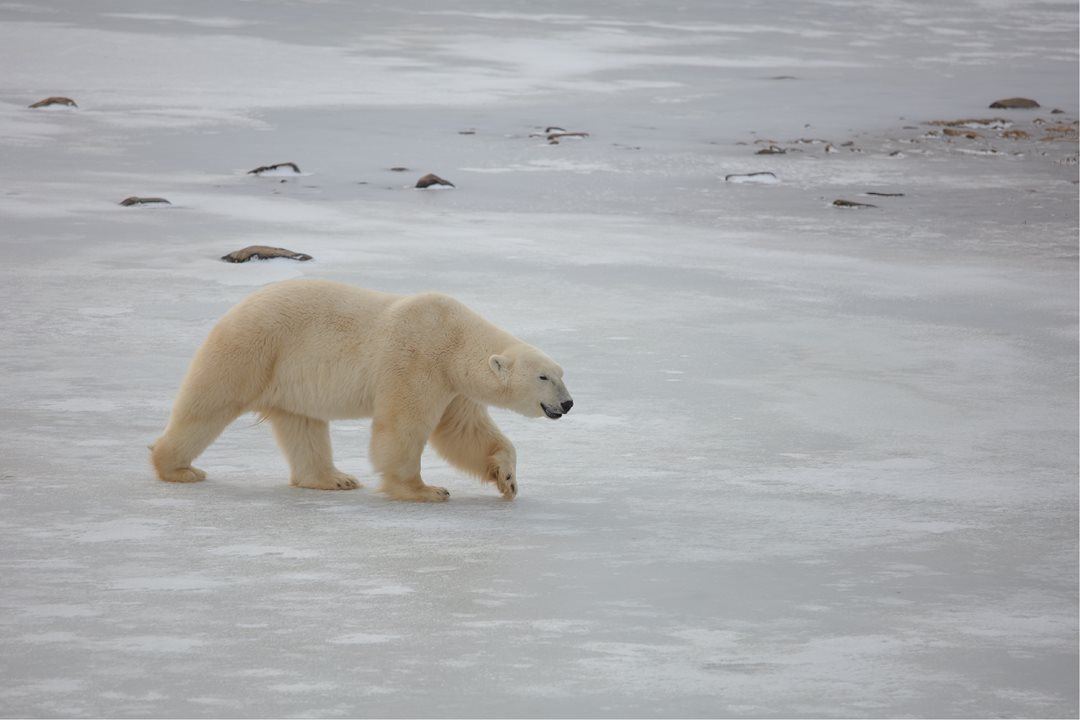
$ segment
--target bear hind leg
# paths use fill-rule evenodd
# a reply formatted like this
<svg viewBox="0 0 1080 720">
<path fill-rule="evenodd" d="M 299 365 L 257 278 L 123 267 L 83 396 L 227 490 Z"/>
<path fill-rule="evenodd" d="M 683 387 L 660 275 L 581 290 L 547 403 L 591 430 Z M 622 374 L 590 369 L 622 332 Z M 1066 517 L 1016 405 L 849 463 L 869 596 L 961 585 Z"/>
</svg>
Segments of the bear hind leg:
<svg viewBox="0 0 1080 720">
<path fill-rule="evenodd" d="M 347 490 L 362 487 L 357 478 L 338 470 L 333 464 L 328 422 L 275 409 L 265 413 L 271 422 L 277 442 L 285 455 L 291 470 L 290 484 L 300 487 L 327 490 Z"/>
<path fill-rule="evenodd" d="M 445 488 L 424 484 L 420 474 L 420 460 L 426 440 L 427 432 L 397 428 L 384 418 L 376 417 L 372 424 L 371 457 L 373 464 L 382 477 L 381 489 L 387 496 L 397 500 L 420 502 L 443 502 L 449 499 L 449 493 Z"/>
</svg>

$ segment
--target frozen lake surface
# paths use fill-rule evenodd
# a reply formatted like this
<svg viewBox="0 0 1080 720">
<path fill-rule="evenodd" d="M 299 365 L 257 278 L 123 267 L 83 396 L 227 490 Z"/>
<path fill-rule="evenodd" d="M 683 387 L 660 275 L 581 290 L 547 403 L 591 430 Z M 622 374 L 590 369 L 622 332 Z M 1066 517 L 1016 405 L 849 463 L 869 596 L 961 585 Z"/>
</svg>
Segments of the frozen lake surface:
<svg viewBox="0 0 1080 720">
<path fill-rule="evenodd" d="M 106 2 L 0 2 L 0 716 L 1077 716 L 1078 708 L 1077 4 L 1070 2 L 536 3 Z M 394 504 L 373 490 L 366 420 L 333 425 L 337 463 L 368 486 L 345 494 L 293 489 L 268 427 L 238 420 L 201 459 L 208 482 L 174 486 L 154 480 L 145 448 L 161 431 L 186 364 L 218 316 L 264 283 L 306 275 L 395 292 L 446 291 L 560 361 L 577 404 L 559 423 L 494 414 L 517 448 L 520 496 L 511 504 L 427 454 L 424 479 L 451 490 L 447 505 Z M 225 264 L 219 256 L 251 244 L 281 246 L 316 258 Z M 1009 127 L 948 129 L 930 122 L 998 116 Z M 1038 99 L 1040 110 L 987 110 L 991 100 L 1019 95 Z M 408 188 L 429 171 L 457 185 L 439 193 Z M 301 175 L 252 177 L 251 168 L 295 161 Z M 73 97 L 78 109 L 28 110 L 49 94 Z M 724 182 L 728 174 L 774 172 L 775 184 Z M 127 196 L 167 197 L 170 207 L 119 207 Z M 548 145 L 546 126 L 591 134 Z M 838 209 L 836 198 L 877 207 Z"/>
</svg>

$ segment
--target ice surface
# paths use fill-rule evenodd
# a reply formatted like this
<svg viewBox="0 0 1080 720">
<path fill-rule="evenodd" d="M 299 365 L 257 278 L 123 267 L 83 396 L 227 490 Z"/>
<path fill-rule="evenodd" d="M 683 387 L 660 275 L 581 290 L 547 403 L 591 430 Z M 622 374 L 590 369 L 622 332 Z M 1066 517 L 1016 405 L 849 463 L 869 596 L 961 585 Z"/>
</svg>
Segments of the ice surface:
<svg viewBox="0 0 1080 720">
<path fill-rule="evenodd" d="M 506 4 L 472 0 L 442 10 L 425 3 L 173 2 L 0 3 L 0 489 L 0 716 L 1077 716 L 1078 649 L 1077 144 L 1043 139 L 1036 116 L 1055 124 L 1077 120 L 1076 4 L 1049 2 Z M 453 493 L 440 507 L 394 503 L 377 494 L 367 459 L 368 420 L 334 424 L 336 461 L 368 486 L 345 494 L 293 489 L 267 426 L 242 418 L 200 459 L 207 483 L 169 486 L 152 478 L 145 447 L 160 433 L 185 366 L 217 317 L 256 287 L 290 277 L 324 277 L 394 292 L 446 291 L 560 360 L 577 404 L 559 423 L 494 413 L 518 448 L 520 497 L 510 504 L 427 453 L 424 477 Z M 1031 139 L 928 137 L 929 121 L 1000 117 Z M 226 264 L 219 256 L 252 243 L 287 247 L 316 259 Z M 311 174 L 264 180 L 243 173 L 285 157 Z M 77 99 L 78 113 L 35 113 L 25 105 L 53 93 Z M 169 197 L 172 212 L 134 212 L 115 203 L 128 195 Z M 404 183 L 433 171 L 458 185 L 454 193 L 419 193 Z M 989 102 L 1018 94 L 1038 99 L 1044 111 L 988 111 Z M 591 137 L 554 146 L 530 135 L 555 124 Z M 725 176 L 769 171 L 783 180 L 770 188 L 724 182 Z M 843 213 L 834 199 L 865 199 L 878 209 Z M 785 155 L 754 156 L 766 143 L 789 149 Z"/>
<path fill-rule="evenodd" d="M 770 172 L 756 172 L 758 173 L 740 174 L 729 175 L 724 179 L 728 182 L 736 184 L 778 184 L 780 181 L 776 175 Z"/>
</svg>

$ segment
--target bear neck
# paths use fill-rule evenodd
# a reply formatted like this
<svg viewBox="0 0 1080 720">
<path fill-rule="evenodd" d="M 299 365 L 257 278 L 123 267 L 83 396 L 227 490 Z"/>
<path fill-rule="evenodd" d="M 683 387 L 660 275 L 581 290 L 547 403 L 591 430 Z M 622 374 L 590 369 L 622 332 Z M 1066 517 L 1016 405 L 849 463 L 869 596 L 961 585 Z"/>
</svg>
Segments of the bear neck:
<svg viewBox="0 0 1080 720">
<path fill-rule="evenodd" d="M 519 339 L 491 325 L 466 334 L 460 375 L 454 379 L 455 391 L 479 403 L 505 408 L 510 408 L 509 386 L 501 382 L 491 368 L 489 360 L 492 355 L 504 354 L 515 345 L 524 345 Z"/>
</svg>

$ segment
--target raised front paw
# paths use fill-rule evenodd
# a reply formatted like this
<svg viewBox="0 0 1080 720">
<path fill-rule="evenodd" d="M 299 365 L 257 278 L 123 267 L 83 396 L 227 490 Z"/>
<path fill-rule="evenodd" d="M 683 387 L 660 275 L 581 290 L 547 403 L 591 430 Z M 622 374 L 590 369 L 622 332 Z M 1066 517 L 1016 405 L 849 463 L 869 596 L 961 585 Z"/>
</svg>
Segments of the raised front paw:
<svg viewBox="0 0 1080 720">
<path fill-rule="evenodd" d="M 516 462 L 516 454 L 512 451 L 500 451 L 490 457 L 485 481 L 495 483 L 500 492 L 506 500 L 513 499 L 517 493 Z"/>
</svg>

